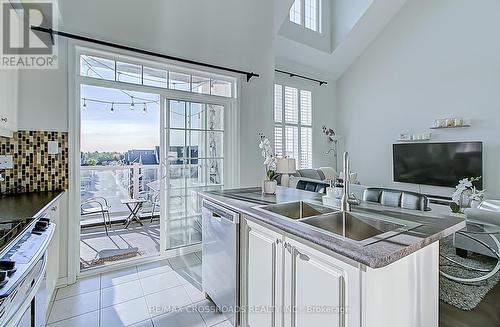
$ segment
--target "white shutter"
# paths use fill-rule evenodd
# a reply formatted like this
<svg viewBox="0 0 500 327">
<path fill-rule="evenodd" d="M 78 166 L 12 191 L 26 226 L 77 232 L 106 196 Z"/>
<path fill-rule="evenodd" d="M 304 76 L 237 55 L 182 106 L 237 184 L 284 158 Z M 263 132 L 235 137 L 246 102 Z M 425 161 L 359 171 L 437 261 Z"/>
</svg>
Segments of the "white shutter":
<svg viewBox="0 0 500 327">
<path fill-rule="evenodd" d="M 275 123 L 274 132 L 275 152 L 276 156 L 281 157 L 285 156 L 296 159 L 297 166 L 301 168 L 312 168 L 312 92 L 278 84 L 274 85 L 274 119 Z"/>
<path fill-rule="evenodd" d="M 274 118 L 275 122 L 279 122 L 280 123 L 282 122 L 283 108 L 283 98 L 282 85 L 276 84 L 275 83 L 274 94 Z"/>
<path fill-rule="evenodd" d="M 285 87 L 285 123 L 296 124 L 298 123 L 298 89 L 286 86 Z"/>
<path fill-rule="evenodd" d="M 298 127 L 294 126 L 285 126 L 285 154 L 287 157 L 294 158 L 298 161 Z"/>
<path fill-rule="evenodd" d="M 290 10 L 289 17 L 290 21 L 300 25 L 301 23 L 301 0 L 295 0 Z"/>
<path fill-rule="evenodd" d="M 305 4 L 304 21 L 304 25 L 305 27 L 314 31 L 318 31 L 318 24 L 317 20 L 318 12 L 317 0 L 305 0 Z"/>
<path fill-rule="evenodd" d="M 311 126 L 312 124 L 312 95 L 310 91 L 300 90 L 300 107 L 301 121 L 301 125 L 306 125 Z"/>
<path fill-rule="evenodd" d="M 283 157 L 283 127 L 281 126 L 275 126 L 274 133 L 275 133 L 274 137 L 275 143 L 275 155 L 278 157 Z"/>
<path fill-rule="evenodd" d="M 301 133 L 300 156 L 300 163 L 299 165 L 301 169 L 308 168 L 312 168 L 312 128 L 308 127 L 301 127 Z"/>
</svg>

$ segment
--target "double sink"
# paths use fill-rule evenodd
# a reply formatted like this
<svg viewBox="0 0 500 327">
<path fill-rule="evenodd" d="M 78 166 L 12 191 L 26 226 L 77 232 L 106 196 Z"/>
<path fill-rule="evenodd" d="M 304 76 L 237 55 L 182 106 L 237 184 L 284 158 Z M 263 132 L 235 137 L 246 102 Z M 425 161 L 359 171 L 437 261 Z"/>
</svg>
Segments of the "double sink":
<svg viewBox="0 0 500 327">
<path fill-rule="evenodd" d="M 260 206 L 254 208 L 282 218 L 293 220 L 306 225 L 315 230 L 326 233 L 339 238 L 346 239 L 364 246 L 383 240 L 414 228 L 420 226 L 420 224 L 394 217 L 397 213 L 392 213 L 390 217 L 382 211 L 378 212 L 374 210 L 364 210 L 358 207 L 355 212 L 347 212 L 337 211 L 331 208 L 302 201 L 292 202 Z"/>
</svg>

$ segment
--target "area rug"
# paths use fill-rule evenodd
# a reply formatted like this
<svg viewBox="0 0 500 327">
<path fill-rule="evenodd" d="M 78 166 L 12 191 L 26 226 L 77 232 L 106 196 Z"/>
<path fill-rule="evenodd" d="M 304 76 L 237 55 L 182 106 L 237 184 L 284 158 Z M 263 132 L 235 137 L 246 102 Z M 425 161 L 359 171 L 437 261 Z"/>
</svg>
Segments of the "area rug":
<svg viewBox="0 0 500 327">
<path fill-rule="evenodd" d="M 136 247 L 130 247 L 132 248 L 120 249 L 115 249 L 103 250 L 98 253 L 95 259 L 89 261 L 81 260 L 80 265 L 82 269 L 93 267 L 109 262 L 118 261 L 132 258 L 136 256 L 140 256 L 144 253 Z"/>
<path fill-rule="evenodd" d="M 488 280 L 472 285 L 464 284 L 452 281 L 440 275 L 440 300 L 449 304 L 462 310 L 470 311 L 476 307 L 490 290 L 495 286 L 500 279 L 500 271 Z M 496 260 L 490 257 L 478 254 L 474 254 L 470 252 L 467 258 L 461 258 L 455 254 L 455 249 L 452 245 L 452 236 L 440 241 L 440 253 L 452 259 L 464 264 L 474 267 L 488 269 L 494 268 Z M 484 273 L 471 271 L 453 264 L 440 256 L 440 269 L 450 275 L 467 278 L 472 277 L 476 277 L 486 274 Z"/>
</svg>

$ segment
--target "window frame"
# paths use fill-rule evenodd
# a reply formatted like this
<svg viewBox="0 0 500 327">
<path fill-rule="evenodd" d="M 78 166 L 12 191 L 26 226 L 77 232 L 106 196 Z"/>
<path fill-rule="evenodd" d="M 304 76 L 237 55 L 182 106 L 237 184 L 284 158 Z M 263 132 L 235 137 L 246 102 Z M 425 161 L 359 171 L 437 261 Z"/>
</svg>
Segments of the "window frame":
<svg viewBox="0 0 500 327">
<path fill-rule="evenodd" d="M 141 59 L 131 55 L 123 55 L 118 52 L 106 52 L 87 47 L 84 50 L 79 52 L 77 66 L 77 76 L 84 78 L 109 81 L 124 84 L 139 86 L 156 88 L 157 89 L 177 91 L 193 94 L 200 94 L 227 99 L 238 99 L 239 87 L 241 79 L 232 74 L 223 75 L 212 71 L 186 67 L 165 62 L 153 60 Z M 89 62 L 83 57 L 94 58 L 99 63 L 99 59 L 113 62 L 113 67 L 109 67 L 113 72 L 113 78 L 106 78 L 86 75 L 82 73 L 82 60 L 89 64 Z M 124 73 L 118 72 L 117 63 L 128 65 L 139 66 L 141 70 L 140 78 L 140 82 L 134 82 L 119 80 L 119 75 Z M 144 72 L 144 68 L 157 70 L 166 72 L 165 86 L 159 86 L 145 84 Z M 177 89 L 171 86 L 171 74 L 187 75 L 189 79 L 187 90 Z M 193 77 L 208 79 L 210 83 L 209 92 L 204 92 L 195 91 L 193 85 Z M 230 95 L 220 95 L 214 90 L 213 85 L 218 82 L 224 82 L 230 84 Z"/>
<path fill-rule="evenodd" d="M 287 156 L 286 149 L 287 146 L 286 141 L 286 127 L 295 127 L 297 130 L 297 148 L 298 148 L 296 160 L 297 169 L 304 169 L 313 168 L 313 158 L 314 146 L 312 138 L 313 134 L 314 118 L 314 101 L 313 96 L 314 92 L 310 89 L 302 87 L 296 86 L 281 82 L 275 82 L 273 86 L 273 132 L 274 148 L 276 155 L 281 154 L 281 158 Z M 285 97 L 285 89 L 288 87 L 297 90 L 297 123 L 286 122 L 285 111 L 286 110 L 285 105 L 286 98 Z M 307 127 L 311 131 L 310 154 L 311 152 L 310 165 L 302 166 L 302 152 L 303 148 L 302 143 L 302 129 Z M 310 106 L 311 110 L 310 115 L 310 124 L 304 124 L 302 120 L 302 92 L 310 92 Z M 276 116 L 277 85 L 281 87 L 281 94 L 280 98 L 281 102 L 280 106 L 281 112 L 280 116 L 282 121 L 276 121 L 277 114 Z M 276 139 L 276 129 L 281 128 L 281 149 L 278 149 Z"/>
</svg>

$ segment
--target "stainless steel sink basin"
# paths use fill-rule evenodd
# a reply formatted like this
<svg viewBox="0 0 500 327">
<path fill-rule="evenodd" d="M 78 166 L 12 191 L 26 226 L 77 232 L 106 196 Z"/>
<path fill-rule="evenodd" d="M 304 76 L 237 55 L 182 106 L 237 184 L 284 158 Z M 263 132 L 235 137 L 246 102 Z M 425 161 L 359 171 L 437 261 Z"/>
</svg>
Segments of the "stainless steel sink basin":
<svg viewBox="0 0 500 327">
<path fill-rule="evenodd" d="M 302 220 L 302 222 L 325 231 L 356 241 L 362 241 L 379 236 L 385 233 L 397 231 L 405 227 L 405 225 L 403 225 L 387 221 L 373 218 L 362 214 L 350 212 L 335 212 L 328 214 L 309 218 Z"/>
<path fill-rule="evenodd" d="M 374 210 L 367 211 L 341 212 L 332 208 L 301 201 L 284 203 L 253 207 L 256 209 L 270 213 L 283 219 L 293 219 L 299 224 L 305 224 L 309 227 L 320 232 L 331 234 L 333 236 L 351 241 L 363 246 L 375 243 L 419 226 L 420 224 L 404 219 L 408 214 L 404 213 L 398 214 L 397 217 L 382 210 L 378 211 Z"/>
<path fill-rule="evenodd" d="M 292 219 L 301 219 L 309 217 L 321 215 L 327 213 L 332 213 L 336 211 L 333 209 L 300 201 L 296 202 L 293 202 L 276 204 L 258 207 L 258 209 L 263 210 L 274 213 L 278 215 Z"/>
</svg>

